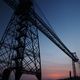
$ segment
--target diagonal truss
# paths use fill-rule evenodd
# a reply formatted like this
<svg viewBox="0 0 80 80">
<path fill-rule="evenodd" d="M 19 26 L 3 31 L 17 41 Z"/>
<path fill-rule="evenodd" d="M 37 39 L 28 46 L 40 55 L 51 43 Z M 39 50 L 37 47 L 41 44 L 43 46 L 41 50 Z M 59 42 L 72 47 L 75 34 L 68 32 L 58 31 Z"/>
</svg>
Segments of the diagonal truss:
<svg viewBox="0 0 80 80">
<path fill-rule="evenodd" d="M 1 74 L 4 70 L 5 69 L 11 67 L 9 68 L 17 70 L 16 71 L 16 78 L 19 74 L 20 73 L 21 73 L 18 79 L 19 79 L 22 73 L 24 73 L 36 75 L 39 80 L 41 80 L 41 67 L 40 52 L 39 44 L 38 29 L 32 25 L 29 21 L 26 21 L 19 19 L 19 17 L 14 14 L 11 19 L 6 29 L 1 41 L 0 46 L 0 70 Z"/>
</svg>

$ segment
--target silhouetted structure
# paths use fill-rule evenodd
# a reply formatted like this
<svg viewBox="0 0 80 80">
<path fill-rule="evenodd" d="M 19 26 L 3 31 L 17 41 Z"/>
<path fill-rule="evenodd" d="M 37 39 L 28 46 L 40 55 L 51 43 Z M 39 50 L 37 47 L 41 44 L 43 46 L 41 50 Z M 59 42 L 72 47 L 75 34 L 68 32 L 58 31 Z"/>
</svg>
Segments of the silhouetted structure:
<svg viewBox="0 0 80 80">
<path fill-rule="evenodd" d="M 69 71 L 69 74 L 71 80 L 71 71 Z"/>
<path fill-rule="evenodd" d="M 11 71 L 14 71 L 15 75 L 15 80 L 19 80 L 22 74 L 31 74 L 35 75 L 38 79 L 39 80 L 41 80 L 41 66 L 40 49 L 39 44 L 38 29 L 54 43 L 64 52 L 75 62 L 79 61 L 78 60 L 78 58 L 74 56 L 72 52 L 70 52 L 70 51 L 63 43 L 56 34 L 42 19 L 38 14 L 34 11 L 33 0 L 4 0 L 14 11 L 14 12 L 8 25 L 6 28 L 5 32 L 0 42 L 0 72 L 4 74 L 2 76 L 3 80 L 8 80 L 9 78 L 9 74 L 10 76 Z"/>
</svg>

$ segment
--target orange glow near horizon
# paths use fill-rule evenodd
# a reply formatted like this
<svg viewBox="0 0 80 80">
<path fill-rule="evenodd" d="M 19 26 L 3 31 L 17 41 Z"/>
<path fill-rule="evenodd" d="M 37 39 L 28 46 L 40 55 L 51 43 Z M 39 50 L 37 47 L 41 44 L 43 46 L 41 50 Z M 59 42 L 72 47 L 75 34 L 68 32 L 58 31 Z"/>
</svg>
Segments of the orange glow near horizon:
<svg viewBox="0 0 80 80">
<path fill-rule="evenodd" d="M 48 77 L 49 78 L 54 79 L 58 79 L 62 78 L 67 77 L 65 73 L 52 73 L 47 75 Z"/>
<path fill-rule="evenodd" d="M 59 79 L 69 77 L 69 69 L 65 67 L 66 68 L 62 67 L 57 67 L 57 66 L 53 68 L 52 67 L 46 68 L 44 69 L 43 74 L 46 76 L 42 76 L 49 79 Z"/>
</svg>

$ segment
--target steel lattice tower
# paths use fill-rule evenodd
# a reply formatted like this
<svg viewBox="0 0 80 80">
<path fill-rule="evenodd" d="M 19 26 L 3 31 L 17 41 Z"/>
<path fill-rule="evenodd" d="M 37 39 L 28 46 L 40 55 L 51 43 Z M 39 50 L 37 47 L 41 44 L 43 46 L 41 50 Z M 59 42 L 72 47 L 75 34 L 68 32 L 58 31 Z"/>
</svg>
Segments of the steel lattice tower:
<svg viewBox="0 0 80 80">
<path fill-rule="evenodd" d="M 8 25 L 0 42 L 0 71 L 1 75 L 3 73 L 2 77 L 3 79 L 4 80 L 9 80 L 9 76 L 12 70 L 13 72 L 14 70 L 15 76 L 15 80 L 20 80 L 21 75 L 24 73 L 28 74 L 32 74 L 36 76 L 39 79 L 37 80 L 41 80 L 41 67 L 40 50 L 39 43 L 38 30 L 39 30 L 48 38 L 59 48 L 67 55 L 71 58 L 74 63 L 73 67 L 74 65 L 73 72 L 74 70 L 74 75 L 76 74 L 75 71 L 76 70 L 75 67 L 75 62 L 79 62 L 79 61 L 78 57 L 73 54 L 74 53 L 70 51 L 64 44 L 56 34 L 54 30 L 39 16 L 41 15 L 38 15 L 34 8 L 33 4 L 33 0 L 3 0 L 13 9 L 14 13 L 13 16 L 12 16 L 10 21 Z"/>
<path fill-rule="evenodd" d="M 14 13 L 6 29 L 1 41 L 0 46 L 0 62 L 1 60 L 0 68 L 3 68 L 1 69 L 0 70 L 1 74 L 3 71 L 3 80 L 8 80 L 10 73 L 13 70 L 15 70 L 15 80 L 20 80 L 21 75 L 24 73 L 36 75 L 36 78 L 37 76 L 38 80 L 41 80 L 41 66 L 40 51 L 39 44 L 38 29 L 27 19 L 29 19 L 28 15 L 29 17 L 29 12 L 31 12 L 32 4 L 31 2 L 27 2 L 27 6 L 26 3 L 21 0 L 21 3 Z"/>
</svg>

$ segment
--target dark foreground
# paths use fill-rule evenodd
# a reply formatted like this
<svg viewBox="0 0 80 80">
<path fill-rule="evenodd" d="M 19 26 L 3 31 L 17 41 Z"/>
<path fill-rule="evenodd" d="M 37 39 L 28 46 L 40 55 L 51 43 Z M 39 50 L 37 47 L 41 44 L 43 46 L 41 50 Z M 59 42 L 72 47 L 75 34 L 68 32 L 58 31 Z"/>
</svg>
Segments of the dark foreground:
<svg viewBox="0 0 80 80">
<path fill-rule="evenodd" d="M 75 77 L 77 78 L 71 78 L 59 79 L 57 80 L 80 80 L 80 77 Z M 2 80 L 1 77 L 0 80 Z M 51 80 L 53 79 L 48 79 Z"/>
</svg>

